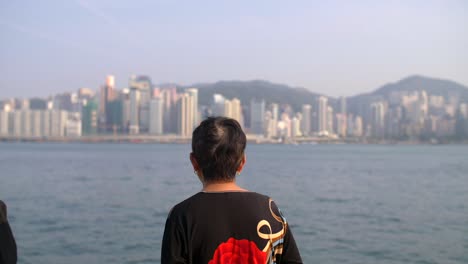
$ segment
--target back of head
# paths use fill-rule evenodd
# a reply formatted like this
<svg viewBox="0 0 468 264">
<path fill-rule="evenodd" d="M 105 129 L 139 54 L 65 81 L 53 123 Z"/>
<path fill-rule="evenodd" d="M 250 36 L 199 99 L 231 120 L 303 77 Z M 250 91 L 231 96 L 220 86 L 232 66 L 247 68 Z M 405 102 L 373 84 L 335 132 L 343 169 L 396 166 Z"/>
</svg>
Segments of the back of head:
<svg viewBox="0 0 468 264">
<path fill-rule="evenodd" d="M 204 180 L 208 182 L 226 182 L 233 181 L 244 156 L 244 152 L 246 145 L 246 136 L 238 122 L 234 119 L 223 117 L 209 117 L 200 124 L 194 131 L 192 137 L 192 153 L 203 173 Z"/>
</svg>

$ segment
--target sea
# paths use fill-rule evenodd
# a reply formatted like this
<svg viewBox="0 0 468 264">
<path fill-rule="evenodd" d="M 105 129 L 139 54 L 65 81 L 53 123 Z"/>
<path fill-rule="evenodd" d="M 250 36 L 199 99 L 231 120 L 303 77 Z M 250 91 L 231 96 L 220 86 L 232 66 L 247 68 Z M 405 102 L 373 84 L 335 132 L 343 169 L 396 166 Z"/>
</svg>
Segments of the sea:
<svg viewBox="0 0 468 264">
<path fill-rule="evenodd" d="M 247 164 L 237 181 L 243 188 L 271 196 L 287 218 L 305 263 L 373 263 L 468 264 L 468 145 L 321 145 L 305 144 L 301 145 L 247 145 Z M 190 144 L 88 144 L 50 143 L 0 143 L 0 199 L 8 204 L 10 224 L 17 242 L 20 264 L 94 264 L 110 263 L 135 264 L 159 263 L 161 243 L 166 218 L 172 206 L 201 190 L 201 186 L 189 162 Z"/>
</svg>

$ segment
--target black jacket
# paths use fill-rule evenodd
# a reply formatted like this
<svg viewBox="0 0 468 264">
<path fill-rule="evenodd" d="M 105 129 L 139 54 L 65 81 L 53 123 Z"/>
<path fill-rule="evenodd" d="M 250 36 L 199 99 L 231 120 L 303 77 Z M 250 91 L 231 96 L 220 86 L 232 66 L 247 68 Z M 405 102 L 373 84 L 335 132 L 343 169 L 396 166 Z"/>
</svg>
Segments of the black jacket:
<svg viewBox="0 0 468 264">
<path fill-rule="evenodd" d="M 0 264 L 17 264 L 17 249 L 14 237 L 8 222 L 7 217 L 7 208 L 4 202 L 0 200 Z"/>
</svg>

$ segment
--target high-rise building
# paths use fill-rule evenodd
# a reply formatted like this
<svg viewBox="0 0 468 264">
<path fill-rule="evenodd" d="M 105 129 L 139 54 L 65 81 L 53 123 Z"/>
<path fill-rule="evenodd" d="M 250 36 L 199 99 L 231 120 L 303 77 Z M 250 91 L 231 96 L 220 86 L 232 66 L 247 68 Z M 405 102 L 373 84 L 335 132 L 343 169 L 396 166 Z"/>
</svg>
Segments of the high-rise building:
<svg viewBox="0 0 468 264">
<path fill-rule="evenodd" d="M 130 101 L 130 90 L 128 90 L 128 92 L 122 99 L 122 132 L 125 133 L 129 133 L 130 118 L 131 114 Z"/>
<path fill-rule="evenodd" d="M 311 123 L 312 119 L 311 110 L 311 105 L 309 104 L 304 104 L 302 107 L 302 119 L 301 130 L 303 135 L 306 136 L 310 135 L 311 131 Z"/>
<path fill-rule="evenodd" d="M 392 107 L 388 109 L 387 113 L 387 117 L 385 123 L 385 135 L 386 135 L 391 138 L 398 138 L 402 136 L 402 130 L 401 126 L 403 119 L 403 109 L 401 106 L 397 105 Z"/>
<path fill-rule="evenodd" d="M 328 98 L 323 96 L 320 96 L 317 100 L 317 118 L 318 126 L 317 126 L 319 135 L 320 134 L 326 134 L 328 129 L 328 123 L 327 119 L 328 115 Z"/>
<path fill-rule="evenodd" d="M 170 88 L 162 89 L 161 92 L 161 96 L 164 104 L 163 111 L 163 132 L 166 133 L 176 133 L 177 123 L 177 113 L 176 108 L 177 94 L 175 86 Z"/>
<path fill-rule="evenodd" d="M 270 103 L 271 115 L 271 119 L 269 128 L 270 130 L 270 137 L 274 137 L 274 138 L 278 137 L 278 131 L 279 113 L 279 105 L 276 103 L 272 103 L 271 105 Z"/>
<path fill-rule="evenodd" d="M 9 121 L 10 135 L 16 137 L 21 137 L 22 133 L 22 132 L 21 112 L 22 111 L 13 111 L 9 113 Z"/>
<path fill-rule="evenodd" d="M 299 114 L 292 118 L 291 123 L 291 136 L 294 137 L 299 137 L 303 135 L 301 131 L 301 119 L 303 118 L 301 113 L 297 113 Z"/>
<path fill-rule="evenodd" d="M 346 137 L 347 133 L 347 124 L 346 115 L 344 115 L 341 113 L 337 113 L 336 116 L 336 131 L 339 136 L 343 138 Z"/>
<path fill-rule="evenodd" d="M 215 116 L 225 116 L 226 114 L 226 100 L 227 100 L 223 95 L 215 93 L 213 95 L 212 114 Z"/>
<path fill-rule="evenodd" d="M 223 116 L 228 117 L 234 119 L 239 122 L 240 125 L 243 126 L 242 109 L 240 100 L 236 98 L 234 98 L 231 100 L 226 99 L 225 97 L 220 94 L 214 94 L 213 97 L 212 114 L 215 116 Z"/>
<path fill-rule="evenodd" d="M 41 133 L 43 137 L 50 137 L 51 135 L 51 111 L 53 110 L 43 110 L 45 111 L 41 111 Z M 97 127 L 97 105 L 96 107 L 96 129 Z"/>
<path fill-rule="evenodd" d="M 163 115 L 164 103 L 161 97 L 156 97 L 151 100 L 150 105 L 150 116 L 149 129 L 149 133 L 153 135 L 159 135 L 163 134 Z"/>
<path fill-rule="evenodd" d="M 198 89 L 196 88 L 190 88 L 185 90 L 185 92 L 189 94 L 191 98 L 192 102 L 192 108 L 191 112 L 193 113 L 193 128 L 197 127 L 200 122 L 198 119 L 199 114 L 198 113 Z"/>
<path fill-rule="evenodd" d="M 42 133 L 41 128 L 42 119 L 41 110 L 34 110 L 32 111 L 31 112 L 31 136 L 34 137 L 42 137 Z M 44 111 L 43 109 L 42 111 Z"/>
<path fill-rule="evenodd" d="M 6 111 L 1 110 L 0 113 L 0 136 L 6 136 L 8 135 L 9 127 L 9 120 L 8 122 L 9 113 Z"/>
<path fill-rule="evenodd" d="M 339 100 L 339 106 L 338 113 L 339 113 L 345 116 L 347 115 L 347 106 L 346 97 L 340 97 Z"/>
<path fill-rule="evenodd" d="M 140 75 L 141 76 L 132 75 L 130 78 L 129 83 L 129 87 L 130 89 L 135 88 L 139 90 L 140 94 L 140 103 L 143 105 L 149 104 L 150 99 L 151 100 L 153 89 L 152 81 L 151 80 L 148 76 Z"/>
<path fill-rule="evenodd" d="M 284 125 L 284 131 L 282 134 L 283 137 L 290 138 L 292 137 L 292 129 L 290 116 L 285 112 L 284 111 L 281 115 L 281 121 Z"/>
<path fill-rule="evenodd" d="M 107 132 L 111 132 L 116 133 L 122 131 L 124 127 L 124 124 L 122 123 L 123 117 L 123 101 L 119 99 L 117 99 L 112 101 L 107 104 L 107 117 L 106 119 L 107 123 L 107 128 L 108 126 Z"/>
<path fill-rule="evenodd" d="M 188 93 L 181 94 L 177 103 L 178 116 L 177 121 L 178 119 L 178 130 L 177 130 L 179 135 L 185 137 L 190 137 L 194 127 L 193 124 L 195 123 L 193 122 L 195 113 L 193 111 L 194 98 Z"/>
<path fill-rule="evenodd" d="M 254 134 L 263 134 L 263 130 L 264 124 L 263 125 L 264 120 L 265 110 L 265 101 L 263 100 L 260 101 L 252 100 L 250 109 L 251 115 L 250 114 L 251 121 L 250 125 L 251 131 Z"/>
<path fill-rule="evenodd" d="M 357 137 L 362 137 L 364 132 L 363 129 L 363 121 L 361 116 L 357 116 L 355 117 L 354 128 L 354 136 Z"/>
<path fill-rule="evenodd" d="M 136 87 L 131 87 L 130 90 L 130 117 L 129 130 L 129 134 L 134 134 L 132 135 L 139 134 L 140 132 L 139 127 L 140 101 L 140 92 L 138 88 Z"/>
<path fill-rule="evenodd" d="M 110 103 L 116 99 L 115 84 L 115 80 L 113 75 L 107 75 L 105 84 L 100 88 L 99 114 L 99 130 L 107 132 L 111 130 L 112 126 L 108 121 L 109 117 L 112 113 L 107 109 Z"/>
<path fill-rule="evenodd" d="M 333 114 L 334 112 L 332 107 L 330 106 L 328 106 L 327 109 L 327 131 L 329 135 L 332 134 L 334 134 L 334 124 L 333 120 L 334 115 Z"/>
<path fill-rule="evenodd" d="M 68 112 L 61 110 L 51 110 L 50 113 L 50 136 L 55 137 L 64 137 L 66 134 L 66 128 L 68 117 Z"/>
<path fill-rule="evenodd" d="M 372 136 L 376 138 L 382 138 L 384 137 L 385 119 L 385 106 L 383 102 L 375 102 L 371 104 L 371 114 L 372 112 L 371 118 Z"/>
<path fill-rule="evenodd" d="M 346 136 L 350 137 L 354 137 L 355 124 L 354 115 L 350 113 L 351 114 L 348 114 L 346 118 L 347 122 L 347 128 L 346 126 L 347 131 L 347 135 Z"/>
<path fill-rule="evenodd" d="M 231 108 L 232 116 L 229 116 L 239 122 L 240 125 L 243 126 L 243 122 L 242 111 L 241 101 L 237 98 L 233 98 L 231 101 Z"/>
<path fill-rule="evenodd" d="M 82 134 L 85 135 L 92 135 L 97 133 L 98 123 L 98 107 L 95 101 L 91 100 L 87 102 L 87 104 L 83 107 L 82 114 Z"/>
<path fill-rule="evenodd" d="M 24 137 L 30 137 L 31 135 L 31 112 L 28 108 L 27 110 L 20 110 L 21 120 L 21 136 Z"/>
</svg>

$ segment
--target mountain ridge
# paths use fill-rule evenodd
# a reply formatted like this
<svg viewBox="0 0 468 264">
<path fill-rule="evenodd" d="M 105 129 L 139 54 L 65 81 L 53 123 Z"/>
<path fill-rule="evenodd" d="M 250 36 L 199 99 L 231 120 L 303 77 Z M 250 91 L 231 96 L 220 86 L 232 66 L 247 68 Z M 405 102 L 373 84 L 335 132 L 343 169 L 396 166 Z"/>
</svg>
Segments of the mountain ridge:
<svg viewBox="0 0 468 264">
<path fill-rule="evenodd" d="M 319 96 L 327 96 L 332 107 L 337 102 L 337 98 L 314 92 L 302 87 L 292 87 L 285 84 L 281 84 L 259 79 L 245 81 L 237 80 L 222 80 L 212 83 L 200 83 L 188 86 L 177 86 L 179 90 L 190 87 L 195 87 L 199 88 L 199 101 L 201 105 L 210 105 L 212 101 L 212 94 L 219 93 L 229 99 L 236 97 L 244 104 L 248 104 L 253 99 L 263 99 L 268 103 L 290 104 L 296 111 L 300 111 L 303 104 L 314 104 L 314 100 Z M 367 103 L 378 100 L 386 99 L 392 92 L 405 91 L 416 91 L 425 90 L 430 95 L 440 95 L 447 99 L 452 96 L 458 97 L 460 101 L 468 102 L 468 87 L 454 81 L 446 79 L 436 78 L 416 74 L 410 75 L 395 82 L 389 82 L 367 93 L 363 93 L 347 97 L 350 105 L 352 109 L 358 104 Z"/>
</svg>

